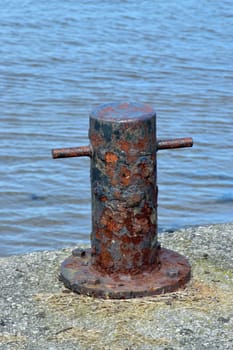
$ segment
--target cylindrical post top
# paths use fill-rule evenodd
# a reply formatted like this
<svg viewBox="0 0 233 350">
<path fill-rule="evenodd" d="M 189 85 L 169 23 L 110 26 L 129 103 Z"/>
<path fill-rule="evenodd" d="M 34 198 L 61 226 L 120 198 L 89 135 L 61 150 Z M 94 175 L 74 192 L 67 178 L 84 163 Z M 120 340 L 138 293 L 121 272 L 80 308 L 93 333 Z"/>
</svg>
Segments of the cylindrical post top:
<svg viewBox="0 0 233 350">
<path fill-rule="evenodd" d="M 129 102 L 131 103 L 117 103 L 105 104 L 95 109 L 90 115 L 90 122 L 89 137 L 91 142 L 92 156 L 94 158 L 94 153 L 98 153 L 100 157 L 105 158 L 106 152 L 116 153 L 117 158 L 125 157 L 137 154 L 150 154 L 156 152 L 156 113 L 151 107 L 143 104 L 135 103 Z"/>
<path fill-rule="evenodd" d="M 110 103 L 101 105 L 92 111 L 90 115 L 90 129 L 89 136 L 91 136 L 92 128 L 93 128 L 102 133 L 107 140 L 110 147 L 111 143 L 111 137 L 112 135 L 111 130 L 112 126 L 119 126 L 119 130 L 115 130 L 116 134 L 124 141 L 124 132 L 128 133 L 127 128 L 131 128 L 133 123 L 135 125 L 134 132 L 136 128 L 137 130 L 144 129 L 145 123 L 149 122 L 148 124 L 149 128 L 149 138 L 156 138 L 155 132 L 156 112 L 152 107 L 146 104 L 131 102 L 126 102 L 122 103 Z M 79 146 L 79 147 L 52 149 L 52 154 L 53 158 L 79 157 L 84 156 L 92 157 L 92 148 L 89 146 Z M 154 150 L 178 148 L 188 147 L 192 147 L 193 143 L 192 138 L 184 138 L 164 140 L 157 140 L 154 146 Z M 101 142 L 101 137 L 97 135 L 95 141 L 91 142 L 93 143 L 97 142 L 100 146 Z M 133 153 L 135 153 L 137 148 L 133 144 Z"/>
<path fill-rule="evenodd" d="M 124 103 L 111 103 L 102 105 L 93 110 L 90 117 L 93 118 L 107 121 L 124 122 L 149 119 L 156 114 L 154 109 L 149 105 L 132 102 L 126 102 Z"/>
</svg>

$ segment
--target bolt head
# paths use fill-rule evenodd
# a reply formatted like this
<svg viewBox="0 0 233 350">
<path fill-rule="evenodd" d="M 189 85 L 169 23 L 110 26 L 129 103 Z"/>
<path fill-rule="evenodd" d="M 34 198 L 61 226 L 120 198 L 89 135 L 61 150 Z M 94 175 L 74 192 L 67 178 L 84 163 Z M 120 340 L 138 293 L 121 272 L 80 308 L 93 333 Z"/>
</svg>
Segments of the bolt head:
<svg viewBox="0 0 233 350">
<path fill-rule="evenodd" d="M 179 274 L 179 269 L 177 268 L 171 268 L 167 270 L 166 273 L 168 277 L 172 278 L 176 278 Z"/>
</svg>

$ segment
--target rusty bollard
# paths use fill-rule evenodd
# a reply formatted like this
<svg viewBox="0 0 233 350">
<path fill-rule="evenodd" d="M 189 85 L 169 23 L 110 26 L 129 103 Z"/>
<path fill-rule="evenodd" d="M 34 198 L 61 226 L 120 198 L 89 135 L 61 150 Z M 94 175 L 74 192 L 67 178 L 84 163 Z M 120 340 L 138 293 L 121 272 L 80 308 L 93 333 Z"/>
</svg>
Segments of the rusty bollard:
<svg viewBox="0 0 233 350">
<path fill-rule="evenodd" d="M 61 265 L 61 279 L 67 287 L 76 292 L 99 297 L 120 298 L 129 298 L 153 295 L 173 291 L 185 285 L 190 280 L 191 268 L 186 258 L 176 252 L 161 247 L 157 239 L 157 197 L 158 191 L 156 175 L 156 154 L 158 150 L 163 149 L 186 147 L 191 147 L 193 143 L 191 138 L 167 140 L 156 140 L 156 114 L 153 108 L 147 105 L 135 103 L 113 103 L 100 106 L 91 113 L 89 134 L 90 146 L 52 150 L 53 158 L 89 156 L 91 160 L 92 218 L 91 249 L 84 250 L 76 249 Z"/>
</svg>

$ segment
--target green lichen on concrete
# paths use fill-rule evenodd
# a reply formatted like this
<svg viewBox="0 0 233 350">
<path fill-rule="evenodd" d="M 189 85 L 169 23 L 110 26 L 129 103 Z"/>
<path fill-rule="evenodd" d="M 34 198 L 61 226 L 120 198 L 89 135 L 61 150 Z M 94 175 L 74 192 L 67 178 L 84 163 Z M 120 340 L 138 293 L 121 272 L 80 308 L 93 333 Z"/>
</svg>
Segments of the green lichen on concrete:
<svg viewBox="0 0 233 350">
<path fill-rule="evenodd" d="M 146 336 L 135 330 L 135 324 L 140 323 L 150 318 L 150 314 L 157 307 L 161 307 L 160 303 L 153 300 L 136 299 L 119 301 L 115 300 L 105 300 L 90 298 L 92 297 L 79 296 L 73 293 L 60 293 L 56 295 L 36 295 L 36 301 L 43 301 L 49 307 L 50 311 L 56 313 L 56 317 L 64 317 L 70 320 L 78 320 L 86 327 L 73 327 L 56 332 L 50 339 L 64 342 L 69 340 L 76 341 L 87 349 L 95 344 L 95 347 L 103 346 L 103 349 L 107 348 L 116 349 L 124 349 L 130 344 L 134 349 L 145 344 L 150 345 L 170 344 L 170 340 L 160 337 Z"/>
<path fill-rule="evenodd" d="M 84 348 L 82 349 L 87 349 L 92 346 L 100 349 L 142 349 L 165 348 L 170 344 L 174 344 L 171 334 L 164 332 L 159 336 L 155 329 L 168 321 L 164 315 L 170 314 L 171 319 L 177 319 L 178 322 L 179 315 L 184 315 L 182 320 L 186 320 L 188 325 L 191 316 L 197 322 L 204 322 L 211 317 L 218 317 L 222 314 L 226 315 L 233 305 L 232 286 L 233 282 L 232 277 L 232 272 L 223 270 L 211 264 L 205 259 L 198 259 L 193 265 L 193 277 L 186 289 L 173 293 L 152 297 L 124 300 L 103 300 L 85 296 L 81 296 L 66 290 L 62 293 L 52 294 L 38 294 L 35 298 L 38 302 L 42 302 L 50 312 L 55 314 L 53 319 L 63 318 L 70 321 L 69 324 L 75 324 L 75 326 L 64 327 L 57 331 L 50 337 L 49 341 L 67 342 L 71 341 L 76 342 Z"/>
<path fill-rule="evenodd" d="M 27 337 L 23 336 L 19 334 L 15 334 L 4 332 L 6 333 L 0 333 L 0 348 L 1 350 L 1 345 L 6 346 L 11 346 L 12 350 L 22 350 L 27 341 Z"/>
<path fill-rule="evenodd" d="M 203 258 L 201 259 L 197 259 L 193 264 L 193 271 L 195 268 L 195 274 L 199 276 L 199 280 L 201 278 L 206 282 L 210 283 L 211 284 L 215 284 L 221 288 L 227 291 L 227 290 L 231 290 L 232 292 L 233 284 L 233 270 L 231 269 L 225 269 L 218 266 L 218 262 L 216 262 L 213 260 Z"/>
</svg>

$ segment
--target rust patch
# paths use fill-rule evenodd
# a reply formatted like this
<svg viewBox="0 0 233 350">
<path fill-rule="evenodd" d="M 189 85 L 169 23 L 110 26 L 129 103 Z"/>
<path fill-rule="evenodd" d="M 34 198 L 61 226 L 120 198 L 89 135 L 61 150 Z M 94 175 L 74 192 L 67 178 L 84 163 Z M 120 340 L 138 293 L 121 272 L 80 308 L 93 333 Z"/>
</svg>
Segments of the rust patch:
<svg viewBox="0 0 233 350">
<path fill-rule="evenodd" d="M 118 157 L 115 153 L 111 152 L 106 152 L 105 157 L 105 159 L 106 163 L 110 163 L 115 165 L 118 159 Z"/>
<path fill-rule="evenodd" d="M 148 143 L 148 137 L 143 138 L 139 139 L 135 144 L 134 142 L 134 148 L 138 150 L 139 151 L 144 151 L 145 149 L 145 145 L 149 144 Z"/>
<path fill-rule="evenodd" d="M 131 145 L 128 141 L 124 140 L 120 140 L 118 143 L 120 149 L 125 152 L 128 153 L 130 149 Z"/>
<path fill-rule="evenodd" d="M 99 264 L 98 264 L 101 269 L 104 267 L 106 269 L 110 269 L 112 268 L 114 264 L 113 259 L 111 255 L 105 248 L 105 247 L 102 246 L 102 253 L 100 257 L 99 255 Z"/>
<path fill-rule="evenodd" d="M 105 202 L 109 199 L 105 196 L 101 196 L 100 199 L 102 202 Z"/>
<path fill-rule="evenodd" d="M 103 139 L 101 135 L 97 133 L 92 133 L 90 136 L 90 140 L 93 146 L 93 147 L 97 147 L 101 146 L 102 142 L 103 144 Z"/>
<path fill-rule="evenodd" d="M 121 168 L 120 172 L 120 176 L 121 182 L 124 186 L 128 186 L 130 183 L 131 172 L 127 166 L 123 165 Z"/>
<path fill-rule="evenodd" d="M 100 220 L 100 224 L 102 225 L 103 229 L 108 231 L 112 232 L 112 234 L 119 232 L 122 228 L 124 224 L 124 220 L 121 215 L 120 213 L 116 213 L 116 215 L 114 215 L 114 214 L 110 209 L 106 208 L 104 210 Z"/>
<path fill-rule="evenodd" d="M 141 177 L 145 178 L 145 179 L 153 175 L 154 174 L 154 170 L 149 163 L 147 158 L 144 157 L 144 158 L 140 163 L 138 166 L 139 170 L 139 175 L 140 173 Z"/>
</svg>

